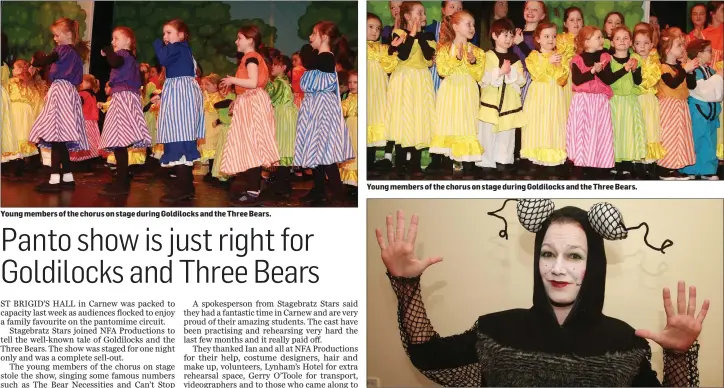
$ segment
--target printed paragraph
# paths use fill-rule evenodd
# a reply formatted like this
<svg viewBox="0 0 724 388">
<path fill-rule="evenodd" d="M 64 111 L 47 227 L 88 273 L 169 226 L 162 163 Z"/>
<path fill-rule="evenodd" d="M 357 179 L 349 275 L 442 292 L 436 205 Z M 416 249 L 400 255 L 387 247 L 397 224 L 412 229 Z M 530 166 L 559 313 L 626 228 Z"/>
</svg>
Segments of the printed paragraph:
<svg viewBox="0 0 724 388">
<path fill-rule="evenodd" d="M 361 364 L 358 356 L 359 348 L 353 344 L 354 336 L 358 334 L 360 326 L 358 300 L 340 301 L 328 300 L 314 301 L 256 301 L 233 302 L 216 301 L 208 302 L 195 301 L 192 306 L 183 310 L 183 339 L 184 363 L 183 380 L 197 383 L 184 383 L 189 388 L 208 386 L 235 388 L 357 388 Z"/>
</svg>

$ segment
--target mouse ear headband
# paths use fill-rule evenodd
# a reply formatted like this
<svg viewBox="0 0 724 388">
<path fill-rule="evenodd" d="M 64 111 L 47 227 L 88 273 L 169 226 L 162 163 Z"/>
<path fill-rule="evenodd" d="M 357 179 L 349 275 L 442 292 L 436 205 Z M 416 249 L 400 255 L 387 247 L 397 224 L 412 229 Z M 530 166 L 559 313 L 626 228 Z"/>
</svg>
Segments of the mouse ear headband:
<svg viewBox="0 0 724 388">
<path fill-rule="evenodd" d="M 660 247 L 653 247 L 647 240 L 649 229 L 648 224 L 644 222 L 634 227 L 626 227 L 619 209 L 607 202 L 595 203 L 587 213 L 589 221 L 593 229 L 603 238 L 609 240 L 622 240 L 628 238 L 628 231 L 646 227 L 646 232 L 644 236 L 644 242 L 649 247 L 664 254 L 664 250 L 674 244 L 667 238 Z M 508 225 L 505 218 L 497 214 L 504 209 L 509 201 L 517 201 L 517 215 L 522 226 L 527 230 L 533 233 L 540 231 L 544 222 L 549 219 L 555 208 L 553 201 L 548 199 L 507 199 L 500 209 L 486 214 L 503 220 L 505 228 L 498 233 L 501 238 L 508 239 L 507 229 Z"/>
</svg>

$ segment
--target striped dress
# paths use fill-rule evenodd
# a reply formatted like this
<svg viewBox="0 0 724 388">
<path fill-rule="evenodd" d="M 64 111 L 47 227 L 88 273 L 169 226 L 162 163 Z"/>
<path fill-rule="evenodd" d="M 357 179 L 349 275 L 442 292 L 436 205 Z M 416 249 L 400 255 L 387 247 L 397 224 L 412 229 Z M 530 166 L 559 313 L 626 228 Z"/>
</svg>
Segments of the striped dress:
<svg viewBox="0 0 724 388">
<path fill-rule="evenodd" d="M 0 72 L 0 95 L 2 99 L 2 109 L 0 119 L 0 132 L 1 136 L 0 141 L 0 151 L 3 163 L 20 158 L 19 149 L 19 144 L 15 138 L 12 131 L 12 124 L 11 103 L 7 87 L 9 80 L 9 70 L 7 64 L 3 63 Z"/>
<path fill-rule="evenodd" d="M 221 172 L 228 175 L 234 175 L 259 166 L 268 167 L 276 163 L 280 160 L 275 137 L 276 131 L 273 108 L 269 96 L 263 87 L 269 82 L 269 75 L 266 63 L 261 55 L 255 52 L 245 53 L 236 73 L 236 78 L 248 79 L 248 73 L 247 66 L 251 63 L 256 64 L 258 69 L 257 87 L 248 89 L 237 86 L 235 88 L 237 97 L 234 103 L 232 120 L 224 150 L 224 156 L 221 164 Z"/>
<path fill-rule="evenodd" d="M 435 93 L 433 83 L 429 71 L 433 56 L 426 57 L 419 43 L 421 38 L 425 46 L 434 49 L 436 45 L 431 34 L 420 33 L 413 37 L 407 36 L 407 32 L 396 29 L 394 35 L 405 36 L 405 40 L 397 49 L 400 61 L 391 75 L 388 87 L 387 100 L 388 106 L 385 125 L 389 135 L 388 140 L 393 141 L 403 147 L 414 147 L 421 149 L 428 147 L 436 120 L 435 101 Z"/>
<path fill-rule="evenodd" d="M 613 94 L 611 87 L 607 85 L 596 75 L 594 79 L 577 85 L 573 84 L 573 95 L 569 111 L 566 132 L 566 146 L 568 157 L 577 167 L 610 168 L 615 167 L 614 156 L 613 131 L 609 101 Z M 590 73 L 592 66 L 587 66 L 581 55 L 576 55 L 571 62 L 571 70 L 574 66 L 583 74 Z M 593 60 L 607 66 L 611 60 L 610 54 L 602 53 Z M 584 55 L 595 55 L 592 53 L 584 53 Z"/>
<path fill-rule="evenodd" d="M 331 165 L 353 159 L 355 155 L 352 144 L 356 139 L 351 139 L 345 124 L 341 106 L 338 78 L 335 69 L 335 61 L 332 53 L 325 52 L 317 55 L 314 66 L 309 66 L 301 80 L 300 85 L 304 93 L 304 98 L 298 113 L 297 129 L 295 145 L 294 165 L 305 168 L 311 168 L 323 165 Z"/>
<path fill-rule="evenodd" d="M 556 36 L 556 51 L 563 56 L 562 63 L 564 63 L 568 66 L 573 58 L 576 54 L 574 41 L 576 36 L 571 33 L 565 32 Z M 572 86 L 572 79 L 569 71 L 569 80 L 563 88 L 566 104 L 566 114 L 568 113 L 573 95 Z"/>
<path fill-rule="evenodd" d="M 95 158 L 99 156 L 100 142 L 100 133 L 98 125 L 99 114 L 98 113 L 97 101 L 95 95 L 85 89 L 79 93 L 83 102 L 83 107 L 84 123 L 89 143 L 89 149 L 84 151 L 76 151 L 70 153 L 70 160 L 76 162 Z"/>
<path fill-rule="evenodd" d="M 656 97 L 657 85 L 661 78 L 661 73 L 659 57 L 654 49 L 646 59 L 632 53 L 632 57 L 636 59 L 641 66 L 642 80 L 641 84 L 637 86 L 636 90 L 641 107 L 645 131 L 646 145 L 646 152 L 645 163 L 652 163 L 663 157 L 667 153 L 661 144 L 660 137 L 660 108 L 658 99 Z"/>
<path fill-rule="evenodd" d="M 436 94 L 441 86 L 442 80 L 445 76 L 440 74 L 437 68 L 437 58 L 433 63 L 430 69 L 432 75 L 433 85 Z M 424 30 L 434 35 L 435 42 L 439 42 L 440 36 L 441 23 L 435 20 L 429 27 Z"/>
<path fill-rule="evenodd" d="M 367 48 L 367 142 L 367 147 L 380 147 L 385 146 L 388 135 L 386 131 L 385 123 L 387 106 L 387 95 L 389 78 L 388 74 L 395 70 L 398 60 L 397 55 L 388 55 L 389 46 L 375 41 L 367 41 Z"/>
<path fill-rule="evenodd" d="M 658 95 L 661 111 L 660 116 L 661 138 L 662 146 L 668 153 L 657 162 L 659 166 L 669 169 L 678 169 L 695 164 L 696 156 L 694 148 L 691 117 L 687 101 L 689 94 L 685 78 L 685 70 L 679 65 L 672 65 L 661 63 L 662 81 L 658 83 Z M 667 79 L 671 82 L 671 86 L 667 83 Z"/>
<path fill-rule="evenodd" d="M 81 100 L 76 88 L 82 82 L 83 66 L 82 59 L 71 45 L 60 45 L 55 47 L 54 51 L 58 56 L 58 60 L 53 63 L 48 76 L 52 82 L 46 98 L 46 102 L 40 114 L 33 124 L 29 138 L 30 141 L 44 148 L 52 148 L 50 143 L 57 142 L 65 143 L 69 151 L 88 150 L 89 146 L 84 123 Z"/>
<path fill-rule="evenodd" d="M 479 141 L 477 123 L 480 95 L 477 83 L 482 80 L 486 58 L 483 51 L 469 43 L 463 44 L 463 54 L 462 59 L 458 60 L 456 47 L 450 43 L 438 46 L 436 60 L 436 67 L 440 75 L 444 78 L 436 96 L 436 124 L 433 128 L 432 138 L 429 153 L 444 155 L 454 160 L 462 162 L 479 162 L 484 151 Z M 473 52 L 476 61 L 471 65 L 467 57 L 469 50 Z"/>
<path fill-rule="evenodd" d="M 616 162 L 629 161 L 643 161 L 646 156 L 646 135 L 641 107 L 638 98 L 632 72 L 627 73 L 611 85 L 614 94 L 610 101 L 612 121 L 614 132 L 614 153 Z M 614 73 L 623 68 L 629 57 L 624 58 L 613 57 L 610 68 Z"/>
<path fill-rule="evenodd" d="M 355 93 L 350 93 L 346 99 L 342 103 L 342 107 L 346 125 L 349 130 L 351 139 L 357 139 L 358 131 L 358 95 Z M 358 184 L 358 167 L 357 158 L 355 158 L 339 164 L 340 176 L 343 183 L 348 185 L 357 186 Z M 357 143 L 356 141 L 352 143 L 355 155 L 357 155 Z"/>
<path fill-rule="evenodd" d="M 193 162 L 200 160 L 201 156 L 197 146 L 197 140 L 205 138 L 205 130 L 202 92 L 194 77 L 197 66 L 187 42 L 180 42 L 166 45 L 158 38 L 153 45 L 160 64 L 166 67 L 166 77 L 161 95 L 161 103 L 157 123 L 158 144 L 163 144 L 163 154 L 160 160 L 161 166 L 168 167 L 179 165 L 193 166 Z"/>
<path fill-rule="evenodd" d="M 690 91 L 688 99 L 689 110 L 691 114 L 693 139 L 696 156 L 695 164 L 684 168 L 679 171 L 689 175 L 707 176 L 716 174 L 718 166 L 718 161 L 716 153 L 717 143 L 717 129 L 720 125 L 719 118 L 722 109 L 721 105 L 724 83 L 721 76 L 717 75 L 712 67 L 701 66 L 693 71 L 696 79 L 696 88 Z"/>
<path fill-rule="evenodd" d="M 566 102 L 563 87 L 568 81 L 569 68 L 564 64 L 552 65 L 549 59 L 555 53 L 541 53 L 533 50 L 526 59 L 527 68 L 532 80 L 523 105 L 523 110 L 527 122 L 521 133 L 521 158 L 527 159 L 536 164 L 547 166 L 555 166 L 563 164 L 567 159 L 566 148 Z"/>
<path fill-rule="evenodd" d="M 267 84 L 266 90 L 270 97 L 274 110 L 274 116 L 276 128 L 276 139 L 279 155 L 279 166 L 292 166 L 294 158 L 294 146 L 296 135 L 296 125 L 298 117 L 298 110 L 294 102 L 294 94 L 287 78 L 282 75 Z"/>
</svg>

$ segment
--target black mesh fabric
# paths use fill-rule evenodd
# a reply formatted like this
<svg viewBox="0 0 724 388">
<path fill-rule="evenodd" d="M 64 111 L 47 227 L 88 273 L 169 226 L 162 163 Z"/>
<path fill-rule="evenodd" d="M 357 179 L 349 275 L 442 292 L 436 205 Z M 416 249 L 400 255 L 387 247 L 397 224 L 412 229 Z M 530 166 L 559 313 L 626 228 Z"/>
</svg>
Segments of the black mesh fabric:
<svg viewBox="0 0 724 388">
<path fill-rule="evenodd" d="M 601 235 L 604 239 L 611 240 L 621 240 L 627 238 L 628 234 L 620 211 L 611 204 L 605 202 L 594 204 L 591 208 L 588 213 L 589 220 L 591 225 L 597 233 Z"/>
<path fill-rule="evenodd" d="M 698 387 L 700 383 L 699 379 L 698 360 L 698 355 L 700 346 L 697 340 L 686 353 L 678 353 L 664 350 L 664 377 L 662 385 L 666 387 Z"/>
<path fill-rule="evenodd" d="M 522 226 L 527 230 L 533 233 L 538 232 L 541 228 L 544 221 L 549 218 L 555 207 L 554 203 L 548 199 L 519 199 L 517 202 L 517 212 L 518 218 Z"/>
</svg>

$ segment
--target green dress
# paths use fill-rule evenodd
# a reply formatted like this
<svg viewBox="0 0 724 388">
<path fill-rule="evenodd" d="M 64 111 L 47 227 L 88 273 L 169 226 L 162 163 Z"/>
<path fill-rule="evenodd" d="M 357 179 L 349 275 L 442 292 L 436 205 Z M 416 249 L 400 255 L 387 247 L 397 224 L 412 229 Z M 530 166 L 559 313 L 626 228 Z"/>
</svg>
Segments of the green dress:
<svg viewBox="0 0 724 388">
<path fill-rule="evenodd" d="M 229 114 L 229 107 L 223 108 L 217 110 L 220 123 L 217 127 L 219 131 L 216 151 L 215 154 L 215 159 L 211 173 L 213 177 L 225 182 L 229 176 L 221 172 L 220 170 L 223 158 L 223 151 L 226 143 L 231 122 L 231 117 Z M 234 101 L 236 97 L 235 93 L 231 92 L 224 97 L 224 99 Z"/>
<path fill-rule="evenodd" d="M 628 72 L 611 85 L 614 95 L 610 101 L 612 121 L 614 133 L 614 153 L 616 162 L 628 161 L 641 162 L 645 159 L 647 154 L 646 141 L 646 134 L 641 107 L 638 99 L 637 90 L 633 77 L 633 72 Z M 623 68 L 629 58 L 621 59 L 624 63 L 620 63 L 615 56 L 610 63 L 611 69 L 614 73 Z"/>
<path fill-rule="evenodd" d="M 293 91 L 289 82 L 285 76 L 281 76 L 268 83 L 265 89 L 269 95 L 274 109 L 274 113 L 276 129 L 276 140 L 280 158 L 279 162 L 280 166 L 293 166 L 296 128 L 298 112 L 297 107 L 293 104 L 294 98 Z"/>
</svg>

